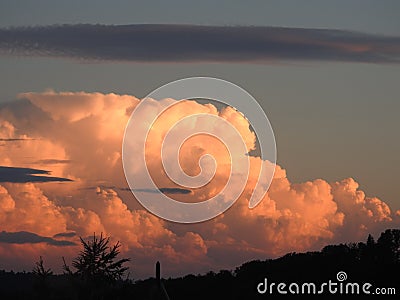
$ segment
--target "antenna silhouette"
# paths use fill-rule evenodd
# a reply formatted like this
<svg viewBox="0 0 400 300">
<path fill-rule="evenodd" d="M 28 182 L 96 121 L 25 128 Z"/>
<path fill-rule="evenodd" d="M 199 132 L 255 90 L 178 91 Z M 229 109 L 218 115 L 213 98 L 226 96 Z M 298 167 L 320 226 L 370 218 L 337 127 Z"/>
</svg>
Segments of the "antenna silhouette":
<svg viewBox="0 0 400 300">
<path fill-rule="evenodd" d="M 170 299 L 164 286 L 161 277 L 161 268 L 160 263 L 158 260 L 156 263 L 156 278 L 158 290 L 161 297 L 160 299 L 166 300 L 170 300 Z"/>
</svg>

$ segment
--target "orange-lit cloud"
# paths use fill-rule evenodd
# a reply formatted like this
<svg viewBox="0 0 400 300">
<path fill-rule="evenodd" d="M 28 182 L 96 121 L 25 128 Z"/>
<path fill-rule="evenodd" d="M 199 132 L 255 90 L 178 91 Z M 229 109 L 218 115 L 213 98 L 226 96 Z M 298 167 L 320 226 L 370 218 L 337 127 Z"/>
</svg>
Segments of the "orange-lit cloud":
<svg viewBox="0 0 400 300">
<path fill-rule="evenodd" d="M 399 226 L 400 212 L 392 212 L 387 204 L 377 198 L 369 198 L 358 187 L 357 182 L 350 178 L 331 183 L 321 179 L 300 183 L 289 182 L 284 169 L 278 165 L 268 193 L 256 208 L 248 209 L 248 201 L 256 182 L 262 161 L 257 157 L 250 157 L 251 166 L 247 185 L 239 200 L 224 214 L 207 222 L 191 225 L 175 224 L 159 219 L 140 206 L 127 189 L 121 162 L 121 147 L 124 130 L 130 114 L 139 102 L 136 97 L 125 95 L 90 93 L 50 93 L 25 93 L 20 95 L 25 106 L 24 115 L 19 114 L 13 102 L 0 111 L 0 138 L 4 140 L 1 150 L 0 165 L 51 170 L 52 175 L 72 179 L 72 182 L 22 183 L 0 183 L 0 231 L 12 232 L 27 231 L 45 237 L 57 238 L 58 233 L 75 232 L 76 236 L 65 237 L 68 241 L 79 243 L 78 236 L 87 237 L 102 232 L 121 242 L 123 255 L 131 257 L 134 277 L 151 275 L 154 261 L 162 259 L 165 272 L 172 274 L 205 271 L 209 269 L 230 268 L 249 259 L 273 257 L 289 252 L 318 249 L 330 243 L 364 240 L 368 233 L 375 234 L 387 227 Z M 175 188 L 160 167 L 160 143 L 172 123 L 187 113 L 209 113 L 226 119 L 237 128 L 243 138 L 248 151 L 254 149 L 256 140 L 245 118 L 232 108 L 219 110 L 210 104 L 205 105 L 192 101 L 182 101 L 164 114 L 153 127 L 147 143 L 146 153 L 151 174 L 161 188 Z M 184 201 L 203 201 L 219 192 L 227 180 L 229 172 L 226 148 L 217 146 L 209 137 L 196 136 L 182 147 L 180 161 L 183 169 L 195 174 L 198 167 L 198 158 L 205 153 L 212 153 L 218 164 L 215 176 L 210 184 L 187 193 L 175 193 L 172 197 Z M 40 255 L 45 256 L 53 268 L 59 270 L 62 255 L 69 260 L 78 252 L 78 246 L 57 246 L 44 243 L 24 244 L 0 243 L 0 267 L 28 269 Z M 219 128 L 209 124 L 211 132 L 218 132 Z M 243 174 L 236 174 L 234 180 L 241 181 Z M 202 120 L 198 119 L 192 126 L 198 126 Z M 155 101 L 152 109 L 160 109 Z"/>
</svg>

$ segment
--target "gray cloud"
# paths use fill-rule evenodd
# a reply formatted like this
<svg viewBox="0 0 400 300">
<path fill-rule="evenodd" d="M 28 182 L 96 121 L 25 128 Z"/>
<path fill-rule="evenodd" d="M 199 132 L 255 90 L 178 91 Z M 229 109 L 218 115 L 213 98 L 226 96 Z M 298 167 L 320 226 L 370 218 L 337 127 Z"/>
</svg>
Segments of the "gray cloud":
<svg viewBox="0 0 400 300">
<path fill-rule="evenodd" d="M 57 238 L 68 237 L 70 237 L 68 238 L 76 236 L 76 233 L 74 232 L 62 232 L 64 233 L 59 233 L 54 235 L 53 238 Z"/>
<path fill-rule="evenodd" d="M 17 138 L 0 138 L 0 141 L 3 142 L 9 142 L 22 141 L 33 140 L 33 139 Z"/>
<path fill-rule="evenodd" d="M 43 159 L 33 162 L 36 164 L 51 164 L 49 165 L 58 164 L 66 164 L 71 163 L 71 160 L 57 159 Z"/>
<path fill-rule="evenodd" d="M 0 182 L 20 183 L 35 182 L 68 182 L 73 180 L 66 178 L 48 176 L 50 173 L 50 171 L 36 169 L 26 168 L 10 167 L 0 166 Z M 45 176 L 40 176 L 44 174 Z"/>
<path fill-rule="evenodd" d="M 160 192 L 166 194 L 189 194 L 193 192 L 189 189 L 177 188 L 159 188 L 158 190 L 150 189 L 136 189 L 133 191 L 137 192 L 152 193 L 156 193 Z M 123 188 L 120 190 L 125 190 L 129 191 L 132 189 L 127 188 Z"/>
<path fill-rule="evenodd" d="M 392 63 L 400 63 L 400 37 L 367 34 L 342 30 L 244 26 L 207 26 L 185 25 L 99 25 L 79 24 L 77 25 L 60 25 L 29 27 L 17 27 L 0 29 L 0 51 L 4 54 L 30 55 L 64 57 L 70 57 L 80 59 L 148 62 L 248 62 L 252 63 L 284 60 L 311 60 Z"/>
<path fill-rule="evenodd" d="M 63 240 L 56 240 L 52 238 L 48 237 L 41 236 L 34 233 L 24 231 L 16 232 L 10 232 L 2 231 L 0 234 L 0 243 L 19 244 L 25 244 L 32 243 L 30 244 L 42 243 L 46 243 L 50 245 L 59 246 L 73 246 L 77 244 L 69 241 Z"/>
</svg>

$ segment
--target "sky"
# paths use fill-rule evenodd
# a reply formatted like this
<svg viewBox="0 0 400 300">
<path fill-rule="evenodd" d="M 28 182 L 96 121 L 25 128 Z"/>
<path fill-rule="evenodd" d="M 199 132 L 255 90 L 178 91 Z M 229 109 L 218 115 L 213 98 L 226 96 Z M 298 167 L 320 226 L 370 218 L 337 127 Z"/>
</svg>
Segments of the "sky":
<svg viewBox="0 0 400 300">
<path fill-rule="evenodd" d="M 384 228 L 399 226 L 400 193 L 397 185 L 400 143 L 398 137 L 400 34 L 400 4 L 396 1 L 308 1 L 300 5 L 293 1 L 254 1 L 250 4 L 242 1 L 203 1 L 190 4 L 186 1 L 148 1 L 144 2 L 120 1 L 2 1 L 0 5 L 0 171 L 0 232 L 0 268 L 30 270 L 35 258 L 42 254 L 56 270 L 61 252 L 72 258 L 76 250 L 77 237 L 102 231 L 120 240 L 125 247 L 123 253 L 133 258 L 132 272 L 137 277 L 150 276 L 153 262 L 161 257 L 168 275 L 203 272 L 210 269 L 231 268 L 250 259 L 280 256 L 286 252 L 314 250 L 330 243 L 364 240 L 369 232 L 376 234 Z M 120 154 L 123 133 L 128 117 L 126 112 L 135 108 L 139 100 L 160 86 L 174 80 L 194 76 L 208 76 L 228 80 L 244 88 L 257 99 L 269 118 L 276 137 L 278 167 L 268 194 L 254 211 L 247 210 L 245 195 L 223 215 L 211 221 L 193 225 L 174 224 L 161 220 L 143 209 L 126 189 Z M 207 111 L 226 119 L 232 111 L 220 111 L 194 103 L 182 103 L 194 111 Z M 234 126 L 241 129 L 250 149 L 254 141 L 245 121 L 236 116 Z M 222 179 L 207 188 L 206 195 L 212 195 L 226 176 L 226 169 L 218 170 Z M 207 148 L 206 141 L 199 140 L 193 147 Z M 193 169 L 193 163 L 185 160 L 186 168 Z M 262 162 L 253 157 L 254 166 Z M 162 136 L 163 128 L 154 131 Z M 156 150 L 152 159 L 157 160 Z"/>
</svg>

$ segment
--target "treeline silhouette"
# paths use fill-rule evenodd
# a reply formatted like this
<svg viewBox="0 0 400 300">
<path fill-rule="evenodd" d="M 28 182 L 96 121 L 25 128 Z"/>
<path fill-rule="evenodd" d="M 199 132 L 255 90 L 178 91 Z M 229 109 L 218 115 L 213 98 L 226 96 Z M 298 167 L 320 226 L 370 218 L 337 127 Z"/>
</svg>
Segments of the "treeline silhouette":
<svg viewBox="0 0 400 300">
<path fill-rule="evenodd" d="M 386 229 L 380 236 L 376 242 L 370 234 L 365 242 L 325 246 L 321 251 L 302 253 L 289 253 L 277 259 L 258 260 L 247 262 L 233 270 L 223 270 L 200 275 L 188 275 L 183 277 L 166 279 L 162 282 L 171 300 L 198 299 L 288 299 L 296 298 L 307 299 L 319 298 L 324 299 L 366 299 L 370 298 L 387 299 L 400 299 L 400 229 Z M 0 271 L 0 299 L 163 299 L 157 288 L 158 284 L 156 278 L 134 281 L 125 276 L 127 270 L 123 265 L 128 259 L 117 260 L 119 245 L 109 246 L 109 240 L 101 236 L 89 242 L 81 241 L 84 248 L 73 263 L 73 270 L 64 262 L 64 274 L 54 275 L 51 270 L 45 268 L 42 257 L 36 263 L 32 272 L 12 272 Z M 347 273 L 347 279 L 342 283 L 368 283 L 373 284 L 369 291 L 374 292 L 376 287 L 383 288 L 395 288 L 395 295 L 365 295 L 361 293 L 357 296 L 337 293 L 333 295 L 326 291 L 323 295 L 281 295 L 276 292 L 261 294 L 257 293 L 257 286 L 267 278 L 269 282 L 290 284 L 295 283 L 299 284 L 313 282 L 318 286 L 329 281 L 339 282 L 336 276 L 339 271 Z"/>
</svg>

